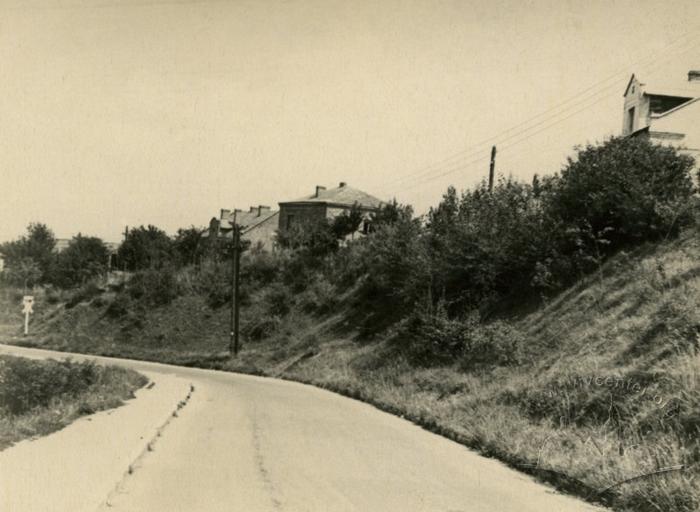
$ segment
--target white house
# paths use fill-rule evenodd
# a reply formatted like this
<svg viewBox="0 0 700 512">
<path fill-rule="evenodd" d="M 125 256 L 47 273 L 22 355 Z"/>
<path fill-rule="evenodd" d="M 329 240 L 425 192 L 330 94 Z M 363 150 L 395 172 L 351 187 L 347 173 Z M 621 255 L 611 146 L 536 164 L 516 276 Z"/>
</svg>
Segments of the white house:
<svg viewBox="0 0 700 512">
<path fill-rule="evenodd" d="M 623 136 L 645 136 L 656 142 L 671 145 L 692 156 L 698 161 L 700 156 L 700 71 L 692 70 L 688 72 L 687 80 L 668 84 L 643 82 L 633 74 L 629 81 L 624 93 Z"/>
</svg>

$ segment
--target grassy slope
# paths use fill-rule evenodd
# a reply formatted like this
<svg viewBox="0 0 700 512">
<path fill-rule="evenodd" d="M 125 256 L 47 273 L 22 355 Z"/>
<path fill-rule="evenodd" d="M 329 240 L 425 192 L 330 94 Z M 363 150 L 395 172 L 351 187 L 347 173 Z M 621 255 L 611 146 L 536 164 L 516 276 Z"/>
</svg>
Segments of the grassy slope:
<svg viewBox="0 0 700 512">
<path fill-rule="evenodd" d="M 700 338 L 700 249 L 697 232 L 688 232 L 678 241 L 642 248 L 631 254 L 619 254 L 600 270 L 540 308 L 514 320 L 525 336 L 530 362 L 515 368 L 491 368 L 464 374 L 454 367 L 419 369 L 411 367 L 387 340 L 361 344 L 340 315 L 318 319 L 294 313 L 284 323 L 281 332 L 270 340 L 248 345 L 235 363 L 225 357 L 228 314 L 225 308 L 212 311 L 199 296 L 183 296 L 167 307 L 131 315 L 116 322 L 104 315 L 109 296 L 65 310 L 59 306 L 44 311 L 37 322 L 39 333 L 28 342 L 61 349 L 110 354 L 268 374 L 312 383 L 361 399 L 398 414 L 589 499 L 606 502 L 621 510 L 698 510 L 700 492 L 698 431 L 700 404 L 700 365 L 697 349 Z M 664 473 L 651 474 L 662 468 L 672 468 Z"/>
<path fill-rule="evenodd" d="M 121 405 L 125 399 L 133 398 L 133 392 L 147 383 L 147 379 L 135 371 L 114 367 L 102 367 L 78 363 L 62 363 L 50 360 L 44 361 L 35 361 L 23 358 L 8 356 L 0 356 L 0 381 L 3 385 L 1 396 L 16 399 L 20 396 L 26 398 L 20 403 L 13 404 L 23 410 L 11 411 L 0 398 L 0 451 L 19 441 L 49 434 L 66 426 L 82 416 Z M 65 378 L 70 372 L 76 380 L 70 389 L 59 390 L 54 377 L 60 375 Z M 89 374 L 87 381 L 83 379 Z"/>
</svg>

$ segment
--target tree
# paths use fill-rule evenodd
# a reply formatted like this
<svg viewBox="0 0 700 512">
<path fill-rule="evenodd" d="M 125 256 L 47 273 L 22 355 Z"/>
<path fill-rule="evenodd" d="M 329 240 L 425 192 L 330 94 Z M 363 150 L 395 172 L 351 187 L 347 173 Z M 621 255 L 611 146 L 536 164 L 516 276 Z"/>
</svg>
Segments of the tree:
<svg viewBox="0 0 700 512">
<path fill-rule="evenodd" d="M 26 294 L 28 288 L 33 286 L 40 280 L 42 273 L 40 267 L 32 258 L 27 257 L 13 262 L 8 266 L 7 273 L 8 280 L 14 284 L 22 286 L 25 294 Z"/>
<path fill-rule="evenodd" d="M 689 204 L 694 191 L 693 180 L 690 173 L 695 161 L 691 157 L 679 154 L 674 148 L 655 144 L 644 138 L 631 138 L 613 138 L 597 146 L 589 145 L 579 150 L 575 158 L 570 158 L 554 185 L 555 191 L 550 197 L 549 207 L 552 214 L 567 225 L 592 232 L 595 237 L 605 232 L 609 250 L 614 250 L 623 245 L 668 236 L 689 220 Z"/>
<path fill-rule="evenodd" d="M 26 264 L 20 263 L 24 260 L 31 259 L 38 268 L 41 276 L 35 280 L 38 282 L 48 280 L 50 271 L 54 261 L 55 238 L 53 233 L 45 224 L 39 223 L 30 223 L 27 228 L 27 233 L 17 240 L 4 243 L 0 248 L 6 259 L 8 267 L 15 267 L 17 268 Z"/>
<path fill-rule="evenodd" d="M 54 283 L 63 287 L 68 287 L 83 284 L 88 280 L 105 272 L 108 264 L 109 250 L 100 238 L 94 237 L 86 237 L 79 234 L 69 242 L 68 247 L 59 255 L 55 270 L 52 277 Z"/>
<path fill-rule="evenodd" d="M 137 270 L 153 268 L 161 268 L 172 260 L 172 250 L 173 242 L 164 231 L 154 226 L 150 225 L 146 227 L 142 226 L 130 230 L 126 236 L 118 251 L 118 259 L 125 265 L 128 270 Z"/>
<path fill-rule="evenodd" d="M 346 211 L 334 218 L 331 224 L 331 231 L 337 240 L 343 240 L 350 235 L 354 234 L 358 230 L 364 219 L 364 214 L 356 203 L 350 210 Z"/>
<path fill-rule="evenodd" d="M 192 226 L 190 228 L 179 228 L 173 242 L 173 247 L 181 264 L 195 264 L 200 256 L 204 251 L 206 245 L 202 236 L 206 231 L 206 229 Z"/>
<path fill-rule="evenodd" d="M 376 211 L 371 214 L 370 221 L 370 231 L 376 230 L 381 226 L 394 224 L 400 221 L 411 221 L 413 218 L 413 210 L 411 206 L 399 204 L 394 198 L 392 201 L 384 204 Z"/>
<path fill-rule="evenodd" d="M 420 220 L 401 215 L 392 223 L 384 223 L 377 226 L 375 231 L 349 248 L 353 258 L 360 268 L 353 271 L 364 276 L 360 281 L 357 297 L 357 304 L 363 311 L 366 316 L 364 328 L 370 331 L 381 327 L 395 320 L 430 298 L 431 292 L 430 261 L 423 227 Z"/>
</svg>

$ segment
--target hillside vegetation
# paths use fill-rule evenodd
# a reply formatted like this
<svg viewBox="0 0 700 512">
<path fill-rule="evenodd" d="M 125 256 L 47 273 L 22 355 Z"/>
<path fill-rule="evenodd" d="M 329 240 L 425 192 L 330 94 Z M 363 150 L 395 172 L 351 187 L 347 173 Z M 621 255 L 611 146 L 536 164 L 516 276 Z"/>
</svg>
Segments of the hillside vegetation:
<svg viewBox="0 0 700 512">
<path fill-rule="evenodd" d="M 56 361 L 52 360 L 36 361 L 20 357 L 0 356 L 0 435 L 0 450 L 5 448 L 20 440 L 45 435 L 62 428 L 81 416 L 116 407 L 125 400 L 133 397 L 133 392 L 147 383 L 147 379 L 135 371 L 114 367 L 104 367 L 88 362 Z"/>
<path fill-rule="evenodd" d="M 37 291 L 37 313 L 32 325 L 34 335 L 26 339 L 7 326 L 5 339 L 15 343 L 271 375 L 316 384 L 372 403 L 519 468 L 572 493 L 628 511 L 698 510 L 700 493 L 700 236 L 690 159 L 640 139 L 617 139 L 580 149 L 560 174 L 526 184 L 502 178 L 491 192 L 484 184 L 459 194 L 452 188 L 425 219 L 415 218 L 409 207 L 390 203 L 375 216 L 371 235 L 348 243 L 343 238 L 355 223 L 352 212 L 336 224 L 310 226 L 281 238 L 281 249 L 273 255 L 249 249 L 242 265 L 242 352 L 235 360 L 228 355 L 230 262 L 221 247 L 194 265 L 152 259 L 127 282 L 114 287 L 88 283 L 71 291 L 47 287 Z M 6 288 L 3 299 L 8 307 L 19 300 L 19 293 Z"/>
</svg>

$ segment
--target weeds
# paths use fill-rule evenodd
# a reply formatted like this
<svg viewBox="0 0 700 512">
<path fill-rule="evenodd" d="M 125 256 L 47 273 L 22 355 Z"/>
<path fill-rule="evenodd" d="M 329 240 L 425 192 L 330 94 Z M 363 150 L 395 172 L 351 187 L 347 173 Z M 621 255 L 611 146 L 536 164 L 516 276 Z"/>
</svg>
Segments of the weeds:
<svg viewBox="0 0 700 512">
<path fill-rule="evenodd" d="M 113 367 L 103 367 L 90 362 L 57 361 L 53 360 L 39 361 L 0 355 L 0 448 L 4 448 L 21 439 L 47 434 L 65 426 L 80 416 L 115 407 L 121 404 L 123 400 L 133 397 L 133 392 L 147 383 L 147 379 L 134 371 Z"/>
</svg>

